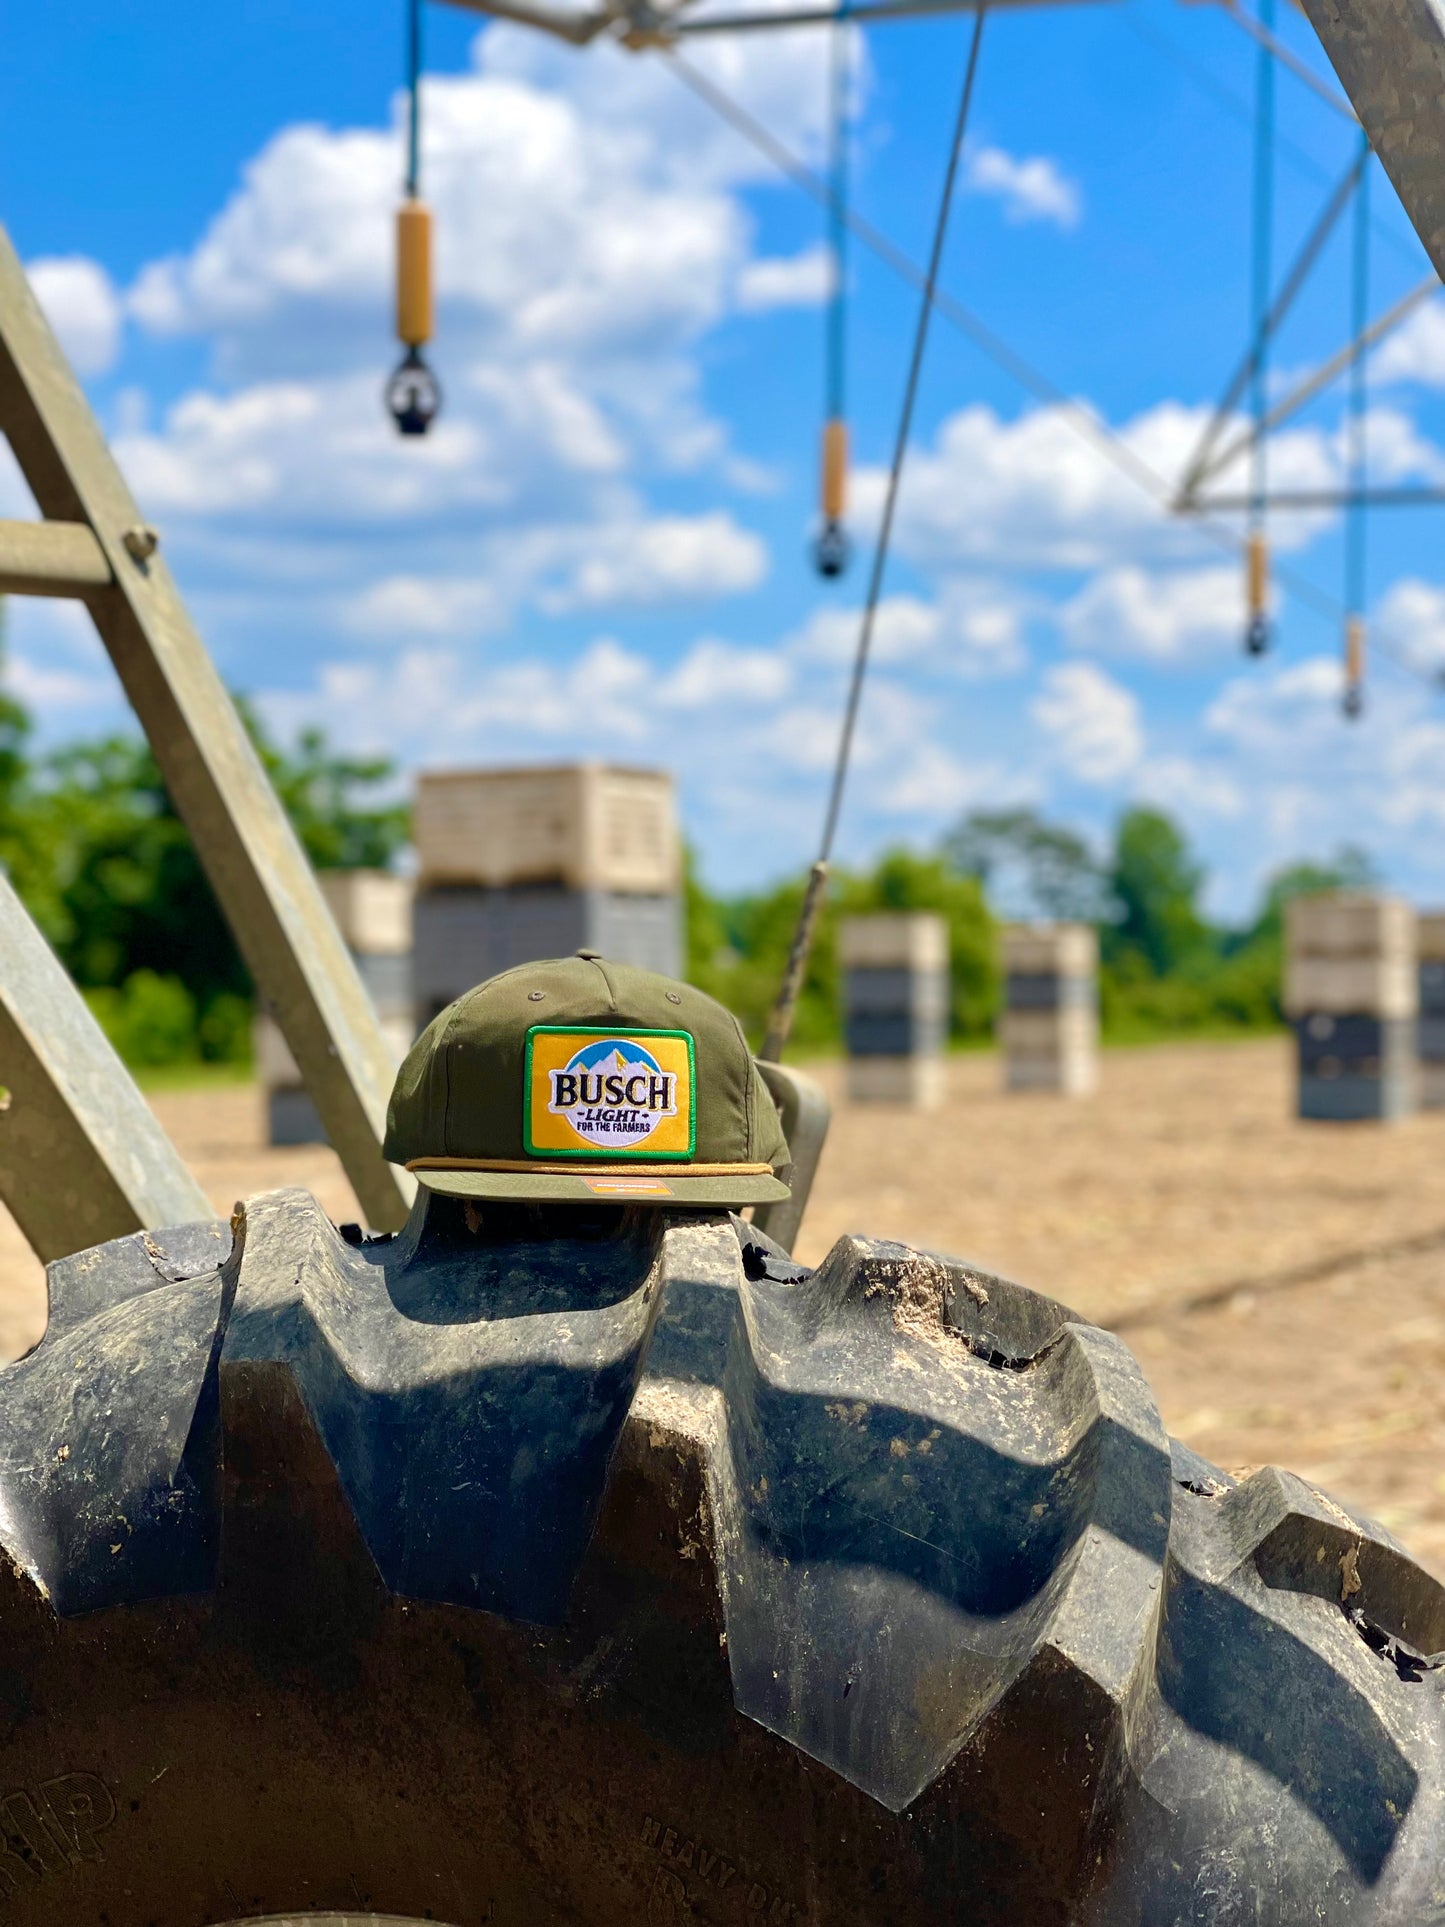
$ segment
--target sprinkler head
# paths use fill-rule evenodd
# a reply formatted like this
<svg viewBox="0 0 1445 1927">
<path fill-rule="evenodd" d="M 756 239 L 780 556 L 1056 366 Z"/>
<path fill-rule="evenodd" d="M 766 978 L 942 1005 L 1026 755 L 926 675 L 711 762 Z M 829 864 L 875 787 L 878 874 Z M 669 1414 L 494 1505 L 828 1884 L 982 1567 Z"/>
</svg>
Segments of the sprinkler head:
<svg viewBox="0 0 1445 1927">
<path fill-rule="evenodd" d="M 1245 633 L 1245 649 L 1247 654 L 1258 657 L 1268 652 L 1271 641 L 1270 627 L 1267 617 L 1261 613 L 1250 618 Z"/>
<path fill-rule="evenodd" d="M 841 523 L 835 520 L 830 520 L 825 523 L 814 544 L 814 562 L 819 574 L 829 579 L 839 577 L 846 569 L 851 553 L 851 545 L 846 531 Z"/>
<path fill-rule="evenodd" d="M 441 408 L 441 389 L 435 377 L 422 358 L 419 348 L 411 347 L 392 375 L 386 390 L 386 404 L 401 434 L 409 436 L 420 436 L 425 434 Z"/>
</svg>

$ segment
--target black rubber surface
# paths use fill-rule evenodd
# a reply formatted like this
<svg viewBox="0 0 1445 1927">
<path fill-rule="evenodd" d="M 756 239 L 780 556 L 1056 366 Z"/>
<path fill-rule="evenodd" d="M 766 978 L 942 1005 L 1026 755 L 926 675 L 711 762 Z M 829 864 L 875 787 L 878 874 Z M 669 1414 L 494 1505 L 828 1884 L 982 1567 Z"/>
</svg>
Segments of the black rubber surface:
<svg viewBox="0 0 1445 1927">
<path fill-rule="evenodd" d="M 1168 1441 L 1136 1364 L 1120 1341 L 1008 1282 L 893 1245 L 846 1240 L 808 1274 L 728 1218 L 500 1213 L 471 1230 L 461 1206 L 437 1200 L 398 1239 L 362 1244 L 340 1236 L 305 1193 L 256 1199 L 228 1237 L 195 1227 L 114 1243 L 51 1268 L 52 1326 L 0 1383 L 0 1920 L 169 1927 L 323 1910 L 514 1927 L 694 1922 L 919 1927 L 924 1923 L 1235 1924 L 1445 1922 L 1441 1691 L 1445 1596 L 1384 1533 L 1289 1475 L 1267 1470 L 1238 1485 Z"/>
</svg>

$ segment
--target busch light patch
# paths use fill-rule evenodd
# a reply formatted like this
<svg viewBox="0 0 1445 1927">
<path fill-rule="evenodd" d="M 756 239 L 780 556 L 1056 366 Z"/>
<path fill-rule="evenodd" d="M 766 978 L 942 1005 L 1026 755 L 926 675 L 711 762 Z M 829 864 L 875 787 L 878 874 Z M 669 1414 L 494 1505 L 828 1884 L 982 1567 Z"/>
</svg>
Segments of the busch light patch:
<svg viewBox="0 0 1445 1927">
<path fill-rule="evenodd" d="M 610 1031 L 597 1028 L 536 1026 L 528 1032 L 524 1132 L 527 1151 L 532 1155 L 595 1158 L 689 1158 L 695 1145 L 695 1109 L 693 1039 L 683 1031 Z"/>
</svg>

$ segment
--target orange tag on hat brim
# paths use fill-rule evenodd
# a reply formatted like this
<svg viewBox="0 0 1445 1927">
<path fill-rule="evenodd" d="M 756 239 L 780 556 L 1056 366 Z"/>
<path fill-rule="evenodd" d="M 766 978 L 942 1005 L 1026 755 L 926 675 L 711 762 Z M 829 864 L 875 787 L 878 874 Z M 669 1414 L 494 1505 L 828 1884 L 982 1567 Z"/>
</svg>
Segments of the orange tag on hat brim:
<svg viewBox="0 0 1445 1927">
<path fill-rule="evenodd" d="M 639 1174 L 619 1177 L 582 1176 L 582 1181 L 590 1191 L 600 1196 L 624 1198 L 639 1197 L 674 1197 L 678 1195 L 674 1186 L 659 1178 Z"/>
</svg>

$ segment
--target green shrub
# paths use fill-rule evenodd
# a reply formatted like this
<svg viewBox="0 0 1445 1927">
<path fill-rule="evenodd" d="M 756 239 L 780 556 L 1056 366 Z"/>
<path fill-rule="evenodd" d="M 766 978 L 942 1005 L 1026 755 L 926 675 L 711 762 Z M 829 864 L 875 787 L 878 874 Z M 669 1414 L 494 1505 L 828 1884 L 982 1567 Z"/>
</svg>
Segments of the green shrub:
<svg viewBox="0 0 1445 1927">
<path fill-rule="evenodd" d="M 950 1030 L 954 1038 L 983 1037 L 987 1032 L 999 997 L 995 931 L 979 880 L 959 873 L 944 858 L 896 848 L 885 852 L 868 872 L 837 871 L 832 875 L 795 1013 L 791 1047 L 800 1052 L 836 1050 L 841 1042 L 841 988 L 838 958 L 838 927 L 841 917 L 891 911 L 929 911 L 943 915 L 949 930 L 951 981 Z M 721 901 L 708 896 L 689 870 L 687 977 L 731 1008 L 742 1021 L 755 1048 L 760 1042 L 786 966 L 806 879 L 794 878 L 759 896 Z"/>
<path fill-rule="evenodd" d="M 928 911 L 942 915 L 948 930 L 950 964 L 950 1035 L 959 1040 L 987 1035 L 998 1005 L 1000 992 L 997 933 L 978 878 L 960 874 L 945 858 L 897 848 L 886 851 L 869 873 L 841 878 L 837 894 L 837 913 L 843 915 L 896 911 Z"/>
<path fill-rule="evenodd" d="M 163 1067 L 194 1061 L 199 1054 L 196 1000 L 177 977 L 160 975 L 148 969 L 132 973 L 119 987 L 104 987 L 86 992 L 88 1002 L 123 1061 L 136 1068 Z"/>
<path fill-rule="evenodd" d="M 222 991 L 213 995 L 202 1010 L 197 1027 L 197 1043 L 200 1057 L 206 1062 L 244 1065 L 250 1063 L 252 1051 L 252 1005 L 249 999 L 234 993 Z"/>
</svg>

